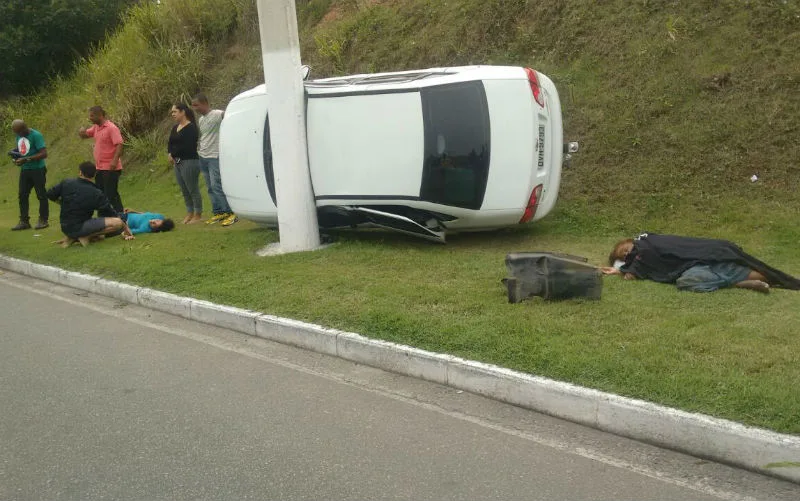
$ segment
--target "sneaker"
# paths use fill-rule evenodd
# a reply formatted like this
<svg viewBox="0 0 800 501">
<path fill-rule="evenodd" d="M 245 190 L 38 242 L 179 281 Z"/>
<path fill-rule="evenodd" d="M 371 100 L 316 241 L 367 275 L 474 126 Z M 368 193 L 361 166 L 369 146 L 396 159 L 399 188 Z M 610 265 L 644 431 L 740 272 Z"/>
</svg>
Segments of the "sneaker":
<svg viewBox="0 0 800 501">
<path fill-rule="evenodd" d="M 228 215 L 227 213 L 222 213 L 218 214 L 215 214 L 209 219 L 205 221 L 205 224 L 214 224 L 221 221 L 225 219 Z"/>
<path fill-rule="evenodd" d="M 29 222 L 25 221 L 20 221 L 17 225 L 11 228 L 12 231 L 18 231 L 22 230 L 31 229 L 31 226 Z"/>
<path fill-rule="evenodd" d="M 47 220 L 44 220 L 40 219 L 34 228 L 35 230 L 39 230 L 44 229 L 49 227 L 49 224 Z"/>
<path fill-rule="evenodd" d="M 222 221 L 221 225 L 226 227 L 234 224 L 238 221 L 238 217 L 235 213 L 231 213 L 226 215 L 225 219 Z"/>
</svg>

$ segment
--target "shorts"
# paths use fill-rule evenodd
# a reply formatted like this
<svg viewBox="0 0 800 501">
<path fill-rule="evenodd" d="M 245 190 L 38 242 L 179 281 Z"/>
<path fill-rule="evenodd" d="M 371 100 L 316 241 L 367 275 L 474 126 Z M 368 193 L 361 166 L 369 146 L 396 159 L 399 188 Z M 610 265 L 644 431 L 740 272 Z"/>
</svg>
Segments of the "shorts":
<svg viewBox="0 0 800 501">
<path fill-rule="evenodd" d="M 684 272 L 676 281 L 676 285 L 679 290 L 685 290 L 695 292 L 711 292 L 721 288 L 730 287 L 744 280 L 746 280 L 751 270 L 747 267 L 741 265 L 734 262 L 719 262 L 708 265 L 695 265 Z"/>
<path fill-rule="evenodd" d="M 84 222 L 81 228 L 77 231 L 72 233 L 68 233 L 67 236 L 71 238 L 78 238 L 91 235 L 100 232 L 105 229 L 105 218 L 93 218 Z"/>
</svg>

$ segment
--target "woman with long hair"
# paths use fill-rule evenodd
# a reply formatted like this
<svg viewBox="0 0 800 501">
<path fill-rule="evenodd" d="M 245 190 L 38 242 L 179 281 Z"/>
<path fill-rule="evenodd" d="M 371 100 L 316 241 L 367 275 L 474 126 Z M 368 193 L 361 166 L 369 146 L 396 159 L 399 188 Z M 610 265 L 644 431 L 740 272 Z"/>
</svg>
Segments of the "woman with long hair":
<svg viewBox="0 0 800 501">
<path fill-rule="evenodd" d="M 170 133 L 168 144 L 168 150 L 170 161 L 174 167 L 176 178 L 184 199 L 187 213 L 183 220 L 183 224 L 192 224 L 202 221 L 202 199 L 199 184 L 200 167 L 197 146 L 199 131 L 195 121 L 194 111 L 184 103 L 177 103 L 171 109 L 171 116 L 175 124 Z"/>
</svg>

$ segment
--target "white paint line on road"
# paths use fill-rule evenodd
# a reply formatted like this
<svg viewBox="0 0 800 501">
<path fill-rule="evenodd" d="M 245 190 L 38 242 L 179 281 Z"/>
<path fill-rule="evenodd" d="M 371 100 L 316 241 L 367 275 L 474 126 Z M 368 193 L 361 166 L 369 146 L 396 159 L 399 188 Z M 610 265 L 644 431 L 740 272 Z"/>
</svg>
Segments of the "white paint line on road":
<svg viewBox="0 0 800 501">
<path fill-rule="evenodd" d="M 0 276 L 0 282 L 16 288 L 54 299 L 151 329 L 195 341 L 223 350 L 239 354 L 309 375 L 352 387 L 456 419 L 532 442 L 537 444 L 599 462 L 609 466 L 626 470 L 677 486 L 689 489 L 727 501 L 759 501 L 755 498 L 714 487 L 702 482 L 688 480 L 667 474 L 659 470 L 606 455 L 599 450 L 576 446 L 570 443 L 500 425 L 472 415 L 442 408 L 438 406 L 384 390 L 364 385 L 347 379 L 258 353 L 247 347 L 242 347 L 215 337 L 187 330 L 168 327 L 144 320 L 130 317 L 121 310 L 112 310 L 66 297 L 59 294 L 24 285 Z M 246 335 L 236 332 L 237 336 L 247 339 Z"/>
</svg>

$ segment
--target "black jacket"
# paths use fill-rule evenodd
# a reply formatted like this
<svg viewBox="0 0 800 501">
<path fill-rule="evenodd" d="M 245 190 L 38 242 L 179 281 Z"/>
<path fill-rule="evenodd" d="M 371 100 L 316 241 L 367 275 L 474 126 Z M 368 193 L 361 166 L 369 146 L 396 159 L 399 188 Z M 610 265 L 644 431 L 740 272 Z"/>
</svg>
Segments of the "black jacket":
<svg viewBox="0 0 800 501">
<path fill-rule="evenodd" d="M 778 270 L 746 253 L 737 245 L 730 241 L 645 233 L 634 239 L 634 248 L 628 255 L 621 271 L 631 273 L 639 278 L 665 283 L 673 283 L 688 269 L 695 265 L 710 264 L 722 262 L 734 262 L 763 274 L 771 285 L 800 291 L 800 280 Z"/>
<path fill-rule="evenodd" d="M 61 201 L 60 221 L 62 232 L 68 235 L 79 232 L 84 222 L 92 218 L 97 210 L 99 217 L 117 217 L 118 215 L 103 192 L 90 181 L 79 177 L 65 180 L 48 190 L 47 197 L 53 201 Z"/>
<path fill-rule="evenodd" d="M 177 125 L 172 128 L 168 142 L 168 151 L 175 160 L 198 159 L 197 145 L 199 136 L 198 127 L 194 122 L 190 122 L 178 132 Z"/>
</svg>

